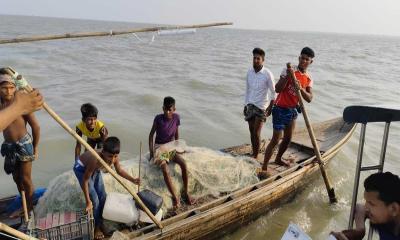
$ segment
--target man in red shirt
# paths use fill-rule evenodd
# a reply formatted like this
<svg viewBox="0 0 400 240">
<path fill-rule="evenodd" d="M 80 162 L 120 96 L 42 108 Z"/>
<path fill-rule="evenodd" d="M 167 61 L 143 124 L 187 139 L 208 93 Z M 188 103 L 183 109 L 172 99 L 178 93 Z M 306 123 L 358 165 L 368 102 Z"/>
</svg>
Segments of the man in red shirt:
<svg viewBox="0 0 400 240">
<path fill-rule="evenodd" d="M 279 80 L 275 86 L 275 91 L 279 94 L 276 99 L 272 110 L 273 122 L 273 136 L 266 149 L 262 170 L 259 175 L 261 179 L 268 177 L 267 169 L 268 163 L 273 153 L 274 148 L 278 144 L 283 133 L 283 138 L 276 156 L 275 161 L 276 164 L 286 166 L 290 166 L 291 161 L 282 159 L 282 157 L 288 146 L 291 141 L 293 130 L 294 132 L 297 115 L 297 109 L 299 102 L 296 92 L 296 89 L 300 89 L 301 95 L 307 102 L 311 102 L 313 97 L 312 90 L 313 82 L 307 70 L 309 66 L 313 61 L 314 55 L 314 51 L 308 47 L 303 48 L 299 57 L 299 65 L 293 69 L 289 70 L 286 67 L 282 72 Z M 291 75 L 289 71 L 293 71 L 298 81 L 296 82 L 290 77 Z"/>
</svg>

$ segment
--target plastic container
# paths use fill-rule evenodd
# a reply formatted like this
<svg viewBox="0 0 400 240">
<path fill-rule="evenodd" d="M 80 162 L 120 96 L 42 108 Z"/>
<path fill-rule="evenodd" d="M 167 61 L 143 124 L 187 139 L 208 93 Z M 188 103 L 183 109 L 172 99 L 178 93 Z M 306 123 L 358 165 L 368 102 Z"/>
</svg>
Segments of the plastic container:
<svg viewBox="0 0 400 240">
<path fill-rule="evenodd" d="M 103 218 L 109 220 L 117 222 L 126 224 L 126 225 L 130 226 L 138 222 L 139 216 L 138 210 L 135 205 L 135 201 L 133 199 L 131 195 L 124 194 L 120 193 L 108 193 L 103 211 Z"/>
<path fill-rule="evenodd" d="M 139 198 L 141 199 L 144 204 L 154 215 L 158 213 L 162 206 L 163 202 L 163 201 L 162 197 L 147 189 L 144 189 L 138 193 Z M 139 204 L 136 204 L 137 208 L 141 210 L 143 210 Z"/>
<path fill-rule="evenodd" d="M 151 219 L 144 211 L 140 210 L 139 211 L 139 221 L 143 223 L 153 223 L 153 221 Z M 163 213 L 162 209 L 160 209 L 155 216 L 155 218 L 159 221 L 161 221 L 163 214 Z"/>
</svg>

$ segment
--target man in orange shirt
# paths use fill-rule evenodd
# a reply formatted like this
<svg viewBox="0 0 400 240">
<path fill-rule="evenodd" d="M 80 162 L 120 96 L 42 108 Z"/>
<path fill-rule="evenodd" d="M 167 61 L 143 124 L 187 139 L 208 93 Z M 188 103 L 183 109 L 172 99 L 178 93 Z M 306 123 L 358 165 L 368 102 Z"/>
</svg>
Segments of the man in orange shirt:
<svg viewBox="0 0 400 240">
<path fill-rule="evenodd" d="M 268 163 L 273 153 L 274 148 L 278 143 L 283 134 L 283 138 L 276 156 L 275 161 L 276 164 L 290 167 L 291 161 L 282 159 L 282 157 L 288 146 L 291 141 L 293 130 L 294 132 L 297 115 L 297 109 L 299 102 L 296 92 L 296 89 L 300 89 L 301 95 L 307 102 L 311 102 L 313 97 L 312 90 L 313 82 L 307 70 L 309 66 L 313 61 L 314 55 L 314 51 L 308 47 L 303 48 L 299 57 L 299 65 L 293 69 L 289 70 L 285 68 L 280 75 L 280 79 L 275 86 L 275 91 L 279 94 L 276 99 L 272 110 L 273 122 L 273 135 L 271 140 L 266 148 L 263 167 L 262 165 L 262 170 L 259 175 L 260 178 L 267 178 L 268 176 L 267 169 Z M 293 71 L 298 81 L 297 83 L 290 77 L 291 75 L 289 71 Z"/>
</svg>

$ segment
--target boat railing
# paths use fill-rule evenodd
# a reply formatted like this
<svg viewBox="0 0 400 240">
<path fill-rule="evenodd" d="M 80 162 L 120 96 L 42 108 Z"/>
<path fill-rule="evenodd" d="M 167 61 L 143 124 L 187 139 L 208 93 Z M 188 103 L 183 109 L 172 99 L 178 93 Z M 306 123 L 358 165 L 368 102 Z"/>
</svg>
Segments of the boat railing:
<svg viewBox="0 0 400 240">
<path fill-rule="evenodd" d="M 389 131 L 391 122 L 400 121 L 400 110 L 388 107 L 360 106 L 350 106 L 346 107 L 343 113 L 343 117 L 344 121 L 352 123 L 361 123 L 361 129 L 358 148 L 357 160 L 354 184 L 352 196 L 352 201 L 350 214 L 348 226 L 349 230 L 353 228 L 355 209 L 357 201 L 360 177 L 360 173 L 363 171 L 367 171 L 376 170 L 379 172 L 383 171 L 385 159 L 388 140 Z M 384 132 L 382 142 L 380 156 L 378 165 L 366 166 L 362 166 L 363 155 L 365 142 L 366 130 L 367 124 L 372 122 L 380 122 L 385 123 Z M 373 232 L 371 227 L 368 234 L 368 240 L 372 239 Z"/>
</svg>

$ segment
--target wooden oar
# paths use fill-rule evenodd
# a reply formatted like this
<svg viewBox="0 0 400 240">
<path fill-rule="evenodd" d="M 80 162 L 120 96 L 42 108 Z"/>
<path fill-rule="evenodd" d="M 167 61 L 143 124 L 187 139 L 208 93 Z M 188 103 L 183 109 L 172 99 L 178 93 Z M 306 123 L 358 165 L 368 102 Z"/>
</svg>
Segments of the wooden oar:
<svg viewBox="0 0 400 240">
<path fill-rule="evenodd" d="M 140 147 L 139 162 L 139 171 L 138 175 L 139 175 L 138 177 L 140 181 L 141 179 L 141 169 L 142 153 L 142 141 L 140 141 Z M 138 193 L 140 190 L 140 183 L 139 181 L 138 188 Z"/>
<path fill-rule="evenodd" d="M 24 219 L 26 223 L 30 220 L 29 219 L 27 205 L 25 191 L 21 191 L 21 196 L 22 204 L 24 215 Z"/>
<path fill-rule="evenodd" d="M 291 71 L 290 71 L 292 79 L 297 88 L 296 91 L 299 101 L 300 106 L 305 122 L 311 141 L 313 146 L 317 161 L 319 165 L 322 176 L 326 187 L 329 198 L 331 203 L 336 203 L 337 201 L 334 190 L 329 179 L 325 169 L 321 154 L 316 140 L 315 135 L 307 114 L 303 101 L 300 90 L 300 86 L 298 81 L 293 71 Z M 292 68 L 290 63 L 287 63 L 287 70 L 291 70 Z"/>
<path fill-rule="evenodd" d="M 234 24 L 230 22 L 222 22 L 220 23 L 200 24 L 196 25 L 170 26 L 162 26 L 156 27 L 140 28 L 132 29 L 121 31 L 112 31 L 114 30 L 103 32 L 94 32 L 72 33 L 68 33 L 56 35 L 45 35 L 39 36 L 21 37 L 9 39 L 0 39 L 0 44 L 18 43 L 25 42 L 29 42 L 47 40 L 53 40 L 71 38 L 99 37 L 100 36 L 109 36 L 127 34 L 141 32 L 155 32 L 161 30 L 185 29 L 190 28 L 204 28 L 208 27 L 228 25 Z"/>
<path fill-rule="evenodd" d="M 27 235 L 13 228 L 12 228 L 5 224 L 0 222 L 0 231 L 7 232 L 7 233 L 12 235 L 20 239 L 25 240 L 38 240 L 38 239 Z"/>
<path fill-rule="evenodd" d="M 44 101 L 43 107 L 56 122 L 58 123 L 71 135 L 91 153 L 101 164 L 129 193 L 133 196 L 136 201 L 142 208 L 146 213 L 159 228 L 164 228 L 161 224 L 150 211 L 141 200 L 138 196 L 122 179 L 99 155 L 91 146 L 60 118 Z M 8 67 L 9 73 L 16 79 L 17 85 L 21 85 L 26 91 L 30 92 L 33 90 L 32 88 L 21 75 L 15 76 L 17 74 L 12 68 Z"/>
</svg>

